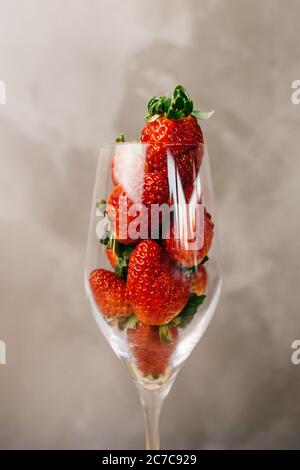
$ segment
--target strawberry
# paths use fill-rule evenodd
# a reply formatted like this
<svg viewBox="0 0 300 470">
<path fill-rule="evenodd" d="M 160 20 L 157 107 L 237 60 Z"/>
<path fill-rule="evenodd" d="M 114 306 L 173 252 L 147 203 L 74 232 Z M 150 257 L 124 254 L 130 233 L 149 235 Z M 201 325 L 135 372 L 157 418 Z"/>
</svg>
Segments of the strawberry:
<svg viewBox="0 0 300 470">
<path fill-rule="evenodd" d="M 150 208 L 152 204 L 158 204 L 160 205 L 167 202 L 169 194 L 168 183 L 167 179 L 159 174 L 158 172 L 150 172 L 145 175 L 143 180 L 142 199 L 143 204 Z"/>
<path fill-rule="evenodd" d="M 177 204 L 182 205 L 191 205 L 192 207 L 196 207 L 196 204 L 203 204 L 201 194 L 201 184 L 200 179 L 193 184 L 188 186 L 183 190 L 177 187 L 174 191 L 170 193 L 169 200 L 169 207 Z"/>
<path fill-rule="evenodd" d="M 95 269 L 90 273 L 89 281 L 92 293 L 95 301 L 99 309 L 104 316 L 117 318 L 130 316 L 133 313 L 129 303 L 127 295 L 125 282 L 117 277 L 114 273 L 104 269 Z"/>
<path fill-rule="evenodd" d="M 164 236 L 164 240 L 162 240 L 162 244 L 171 259 L 179 264 L 184 267 L 190 267 L 198 265 L 202 259 L 206 256 L 211 246 L 213 237 L 213 231 L 214 225 L 211 219 L 211 215 L 205 210 L 204 215 L 204 234 L 203 244 L 200 249 L 189 249 L 185 246 L 193 240 L 179 239 L 175 237 L 174 229 L 174 225 L 172 223 L 169 231 Z"/>
<path fill-rule="evenodd" d="M 178 337 L 178 331 L 175 326 L 170 329 L 173 341 L 169 344 L 162 343 L 160 339 L 159 328 L 156 326 L 152 326 L 139 324 L 134 328 L 128 330 L 128 341 L 134 356 L 137 367 L 141 371 L 143 375 L 148 376 L 150 375 L 156 377 L 164 373 L 168 365 L 171 355 L 175 348 Z"/>
<path fill-rule="evenodd" d="M 133 216 L 128 215 L 128 209 L 132 206 L 133 202 L 127 195 L 123 189 L 122 186 L 118 185 L 113 190 L 108 197 L 107 202 L 106 211 L 111 223 L 112 229 L 115 233 L 116 239 L 120 241 L 125 244 L 135 243 L 136 240 L 131 239 L 128 233 L 128 227 L 130 223 L 134 220 Z"/>
<path fill-rule="evenodd" d="M 155 204 L 160 205 L 168 201 L 168 187 L 167 180 L 157 172 L 147 174 L 141 179 L 137 180 L 131 190 L 131 197 L 129 197 L 120 184 L 114 188 L 107 201 L 107 214 L 111 221 L 113 231 L 115 232 L 116 239 L 125 244 L 137 243 L 140 238 L 148 238 L 151 228 L 153 233 L 159 229 L 159 220 L 157 221 L 158 226 L 151 227 L 151 206 Z M 153 225 L 156 223 L 153 220 Z"/>
<path fill-rule="evenodd" d="M 161 325 L 167 323 L 182 310 L 188 300 L 189 294 L 189 288 L 188 283 L 184 275 L 179 270 L 175 269 L 169 258 L 159 244 L 152 240 L 146 240 L 139 243 L 132 253 L 129 260 L 127 280 L 127 289 L 128 297 L 134 312 L 139 321 L 147 325 Z"/>
<path fill-rule="evenodd" d="M 199 295 L 197 296 L 204 295 L 206 289 L 207 279 L 207 272 L 205 267 L 203 264 L 199 264 L 196 269 L 196 271 L 194 275 L 190 278 L 190 292 Z"/>
<path fill-rule="evenodd" d="M 148 104 L 148 113 L 146 117 L 147 122 L 141 133 L 141 142 L 150 144 L 147 150 L 146 162 L 148 166 L 148 171 L 157 171 L 164 176 L 168 176 L 168 149 L 173 156 L 176 168 L 183 188 L 192 184 L 199 171 L 204 151 L 204 141 L 202 131 L 197 121 L 196 116 L 200 119 L 208 119 L 213 113 L 203 113 L 193 110 L 193 103 L 185 89 L 179 84 L 174 90 L 172 98 L 164 96 L 159 98 L 153 97 Z"/>
<path fill-rule="evenodd" d="M 115 185 L 121 185 L 130 197 L 131 196 L 130 192 L 135 183 L 136 179 L 141 179 L 147 171 L 147 165 L 145 162 L 145 157 L 144 153 L 141 148 L 140 144 L 133 145 L 131 142 L 131 145 L 123 145 L 117 146 L 115 155 L 112 162 L 112 180 Z"/>
<path fill-rule="evenodd" d="M 152 144 L 147 149 L 147 162 L 149 171 L 157 171 L 166 176 L 168 175 L 167 157 L 168 155 L 167 149 L 169 149 L 174 159 L 175 167 L 178 172 L 181 183 L 183 187 L 191 185 L 199 171 L 203 155 L 203 138 L 201 130 L 195 117 L 191 116 L 179 119 L 170 119 L 164 116 L 160 116 L 153 122 L 147 123 L 142 131 L 141 138 L 141 142 Z"/>
<path fill-rule="evenodd" d="M 190 201 L 196 198 L 196 202 L 201 202 L 200 198 L 198 194 L 197 189 L 194 185 L 189 185 L 191 186 L 187 186 L 184 191 L 185 200 L 186 204 L 192 203 Z"/>
</svg>

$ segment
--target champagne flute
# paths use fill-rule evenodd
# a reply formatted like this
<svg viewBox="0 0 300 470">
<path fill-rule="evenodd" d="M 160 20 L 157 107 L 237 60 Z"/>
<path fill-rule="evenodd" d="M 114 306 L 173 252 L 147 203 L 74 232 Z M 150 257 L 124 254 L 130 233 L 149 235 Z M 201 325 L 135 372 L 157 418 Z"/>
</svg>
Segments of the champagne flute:
<svg viewBox="0 0 300 470">
<path fill-rule="evenodd" d="M 133 143 L 117 143 L 101 146 L 97 169 L 93 196 L 84 275 L 86 292 L 95 319 L 100 329 L 116 354 L 127 365 L 137 387 L 144 411 L 146 427 L 146 449 L 160 449 L 159 421 L 162 405 L 181 367 L 206 330 L 216 310 L 221 290 L 221 273 L 218 235 L 208 154 L 205 145 L 199 145 L 164 145 L 167 167 L 166 181 L 157 181 L 154 187 L 147 174 L 147 156 L 158 149 L 153 144 Z M 197 155 L 201 161 L 201 167 L 193 169 L 192 184 L 187 186 L 178 167 L 178 153 L 182 151 L 186 154 Z M 147 183 L 159 196 L 167 191 L 162 205 L 162 198 L 153 196 L 155 204 L 145 205 L 144 194 Z"/>
</svg>

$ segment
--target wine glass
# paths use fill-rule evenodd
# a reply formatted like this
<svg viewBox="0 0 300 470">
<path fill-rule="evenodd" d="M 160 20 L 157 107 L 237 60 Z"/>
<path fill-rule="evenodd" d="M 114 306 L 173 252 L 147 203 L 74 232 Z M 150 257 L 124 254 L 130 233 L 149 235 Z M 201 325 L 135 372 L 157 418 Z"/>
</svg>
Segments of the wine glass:
<svg viewBox="0 0 300 470">
<path fill-rule="evenodd" d="M 137 387 L 144 410 L 146 429 L 146 449 L 160 449 L 159 421 L 162 405 L 182 365 L 206 330 L 215 312 L 221 289 L 221 274 L 218 238 L 208 154 L 204 145 L 157 145 L 137 143 L 117 143 L 101 146 L 95 181 L 85 265 L 85 288 L 92 312 L 100 329 L 119 358 L 126 363 Z M 147 163 L 149 156 L 157 156 L 165 163 L 161 174 L 148 173 Z M 186 172 L 185 161 L 188 161 L 192 171 Z"/>
</svg>

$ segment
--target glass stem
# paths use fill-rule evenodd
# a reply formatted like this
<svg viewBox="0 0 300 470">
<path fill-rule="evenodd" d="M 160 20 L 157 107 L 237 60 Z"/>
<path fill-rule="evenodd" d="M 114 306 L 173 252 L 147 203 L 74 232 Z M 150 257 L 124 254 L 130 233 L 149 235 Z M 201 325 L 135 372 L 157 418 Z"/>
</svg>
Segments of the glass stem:
<svg viewBox="0 0 300 470">
<path fill-rule="evenodd" d="M 162 405 L 168 393 L 169 389 L 164 389 L 150 390 L 140 387 L 140 397 L 144 412 L 146 432 L 146 450 L 160 450 L 160 417 L 161 413 Z"/>
</svg>

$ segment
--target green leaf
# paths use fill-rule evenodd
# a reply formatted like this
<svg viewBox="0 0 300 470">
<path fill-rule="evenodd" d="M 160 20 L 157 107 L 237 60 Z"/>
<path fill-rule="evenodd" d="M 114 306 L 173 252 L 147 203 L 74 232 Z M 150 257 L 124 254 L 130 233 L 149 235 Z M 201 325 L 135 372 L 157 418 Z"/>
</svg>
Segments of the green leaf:
<svg viewBox="0 0 300 470">
<path fill-rule="evenodd" d="M 158 98 L 155 96 L 153 97 L 152 97 L 148 104 L 148 114 L 151 116 L 157 114 L 161 115 L 162 113 L 163 115 L 162 104 L 162 97 Z"/>
<path fill-rule="evenodd" d="M 123 268 L 125 267 L 123 266 L 119 263 L 119 259 L 118 261 L 114 268 L 115 274 L 118 276 L 116 277 L 122 278 L 124 274 Z"/>
<path fill-rule="evenodd" d="M 188 100 L 190 100 L 189 94 L 188 93 L 186 89 L 181 85 L 177 85 L 174 90 L 173 93 L 173 97 L 176 98 L 178 96 L 180 96 Z"/>
<path fill-rule="evenodd" d="M 210 118 L 214 114 L 214 110 L 213 110 L 209 112 L 193 110 L 193 112 L 191 114 L 197 118 L 197 119 L 202 120 L 206 120 Z"/>
<path fill-rule="evenodd" d="M 148 122 L 153 122 L 158 118 L 160 117 L 160 114 L 156 114 L 152 115 L 148 114 L 145 116 L 145 120 Z"/>
<path fill-rule="evenodd" d="M 166 96 L 164 95 L 159 97 L 153 96 L 148 103 L 148 112 L 145 117 L 146 121 L 151 122 L 155 121 L 159 116 L 165 115 L 171 119 L 178 119 L 187 116 L 192 115 L 198 118 L 203 120 L 208 119 L 213 115 L 213 111 L 209 112 L 203 112 L 195 110 L 193 112 L 193 102 L 188 93 L 186 89 L 181 85 L 177 85 L 174 89 L 171 97 Z"/>
<path fill-rule="evenodd" d="M 116 137 L 115 142 L 119 143 L 124 142 L 125 142 L 125 137 L 123 133 L 121 133 Z"/>
<path fill-rule="evenodd" d="M 161 99 L 162 105 L 162 109 L 163 113 L 167 113 L 171 105 L 171 100 L 170 98 L 166 96 L 162 96 Z"/>
<path fill-rule="evenodd" d="M 135 328 L 136 325 L 138 321 L 137 317 L 133 314 L 128 318 L 127 319 L 125 323 L 125 328 L 130 329 Z"/>
<path fill-rule="evenodd" d="M 180 119 L 178 118 L 182 117 L 182 115 L 179 111 L 172 108 L 170 108 L 167 114 L 167 117 L 171 119 Z"/>
<path fill-rule="evenodd" d="M 206 255 L 201 261 L 200 264 L 205 264 L 209 259 L 210 258 Z"/>
<path fill-rule="evenodd" d="M 191 322 L 195 314 L 197 313 L 200 306 L 204 301 L 206 297 L 204 294 L 199 296 L 196 294 L 191 294 L 187 303 L 183 310 L 167 324 L 161 325 L 159 327 L 159 332 L 160 340 L 162 343 L 167 345 L 172 343 L 173 340 L 171 330 L 173 327 L 177 327 L 184 328 Z"/>
<path fill-rule="evenodd" d="M 158 100 L 159 99 L 155 96 L 153 96 L 148 103 L 148 106 L 147 107 L 150 114 L 151 112 L 153 109 L 153 108 L 157 102 Z"/>
<path fill-rule="evenodd" d="M 173 104 L 173 106 L 176 110 L 180 111 L 184 109 L 185 103 L 184 99 L 180 96 L 178 96 L 175 100 Z"/>
<path fill-rule="evenodd" d="M 203 295 L 198 296 L 197 294 L 191 294 L 187 303 L 183 310 L 167 324 L 161 325 L 159 327 L 159 331 L 160 341 L 164 344 L 171 344 L 173 340 L 171 330 L 173 327 L 177 327 L 184 328 L 191 322 L 195 314 L 197 313 L 200 306 L 204 301 L 207 296 Z"/>
<path fill-rule="evenodd" d="M 128 271 L 128 265 L 130 256 L 132 252 L 135 247 L 134 245 L 125 245 L 114 239 L 113 248 L 118 258 L 117 263 L 114 268 L 115 272 L 116 275 L 121 278 L 126 279 Z"/>
<path fill-rule="evenodd" d="M 179 316 L 175 316 L 177 317 L 174 317 L 170 323 L 170 327 L 174 327 L 173 326 L 175 327 L 180 326 L 181 318 Z"/>
<path fill-rule="evenodd" d="M 127 273 L 127 268 L 128 260 L 122 257 L 118 257 L 118 259 L 117 263 L 114 268 L 116 275 L 121 278 L 124 277 L 126 277 Z"/>
<path fill-rule="evenodd" d="M 160 340 L 163 344 L 167 345 L 172 343 L 173 338 L 172 337 L 171 330 L 171 326 L 168 324 L 164 324 L 166 325 L 160 325 L 159 328 L 159 332 Z"/>
<path fill-rule="evenodd" d="M 180 318 L 180 323 L 177 325 L 182 328 L 183 328 L 187 326 L 192 320 L 194 316 L 197 312 L 200 306 L 204 301 L 206 297 L 205 295 L 201 295 L 199 296 L 196 294 L 191 294 L 189 299 L 185 307 L 184 308 L 176 318 Z"/>
<path fill-rule="evenodd" d="M 161 115 L 162 113 L 161 104 L 159 100 L 155 102 L 152 107 L 151 112 L 152 115 L 157 115 L 155 114 Z"/>
<path fill-rule="evenodd" d="M 188 100 L 190 101 L 185 101 L 184 106 L 184 112 L 185 116 L 187 116 L 191 114 L 193 110 L 193 104 L 192 100 Z"/>
</svg>

